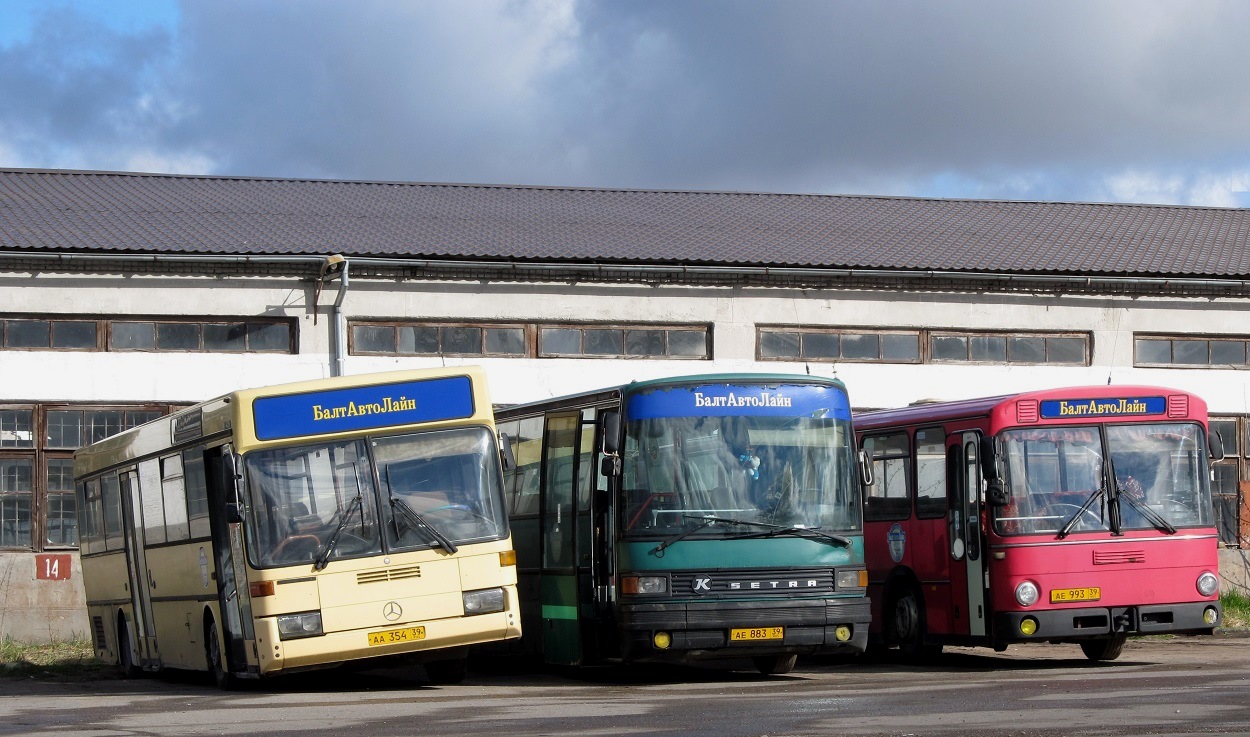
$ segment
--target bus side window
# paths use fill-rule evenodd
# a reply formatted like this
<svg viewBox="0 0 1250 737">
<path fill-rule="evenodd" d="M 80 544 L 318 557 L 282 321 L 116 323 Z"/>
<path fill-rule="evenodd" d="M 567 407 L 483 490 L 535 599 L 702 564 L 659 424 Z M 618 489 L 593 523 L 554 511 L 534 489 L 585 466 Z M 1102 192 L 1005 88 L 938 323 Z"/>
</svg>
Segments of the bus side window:
<svg viewBox="0 0 1250 737">
<path fill-rule="evenodd" d="M 911 508 L 909 486 L 910 444 L 906 431 L 885 435 L 864 437 L 863 447 L 872 462 L 875 483 L 866 489 L 865 520 L 884 520 L 905 519 L 909 517 Z"/>
</svg>

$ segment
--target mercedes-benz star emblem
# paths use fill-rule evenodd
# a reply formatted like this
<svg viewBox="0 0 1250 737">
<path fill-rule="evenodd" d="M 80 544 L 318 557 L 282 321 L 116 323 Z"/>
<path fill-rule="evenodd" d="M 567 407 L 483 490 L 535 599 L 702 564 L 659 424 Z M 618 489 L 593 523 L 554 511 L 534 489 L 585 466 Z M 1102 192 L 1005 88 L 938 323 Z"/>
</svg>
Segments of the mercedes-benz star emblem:
<svg viewBox="0 0 1250 737">
<path fill-rule="evenodd" d="M 398 603 L 391 601 L 386 604 L 383 609 L 383 616 L 388 621 L 396 621 L 401 617 L 403 612 L 402 608 Z"/>
</svg>

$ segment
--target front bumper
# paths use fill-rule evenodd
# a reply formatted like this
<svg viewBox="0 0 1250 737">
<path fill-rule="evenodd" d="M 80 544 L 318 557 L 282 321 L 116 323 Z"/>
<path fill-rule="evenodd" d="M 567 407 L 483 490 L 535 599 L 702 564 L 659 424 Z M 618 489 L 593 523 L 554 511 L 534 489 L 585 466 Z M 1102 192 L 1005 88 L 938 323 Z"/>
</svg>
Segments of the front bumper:
<svg viewBox="0 0 1250 737">
<path fill-rule="evenodd" d="M 767 654 L 849 654 L 863 652 L 867 644 L 870 607 L 867 598 L 788 601 L 730 601 L 622 604 L 618 610 L 623 656 L 627 661 L 682 661 L 715 658 L 731 658 Z M 782 627 L 785 635 L 778 640 L 729 641 L 730 629 Z M 654 643 L 655 633 L 666 632 L 672 640 L 667 648 L 659 648 Z M 838 640 L 838 628 L 849 628 L 849 638 Z"/>
<path fill-rule="evenodd" d="M 1090 608 L 1003 612 L 996 615 L 994 622 L 995 640 L 1001 643 L 1060 640 L 1077 640 L 1116 634 L 1145 635 L 1160 634 L 1209 633 L 1222 621 L 1222 608 L 1218 601 L 1130 607 Z M 1037 630 L 1031 635 L 1023 635 L 1020 625 L 1027 617 L 1037 622 Z M 1203 619 L 1206 609 L 1215 609 L 1216 621 L 1212 624 Z"/>
</svg>

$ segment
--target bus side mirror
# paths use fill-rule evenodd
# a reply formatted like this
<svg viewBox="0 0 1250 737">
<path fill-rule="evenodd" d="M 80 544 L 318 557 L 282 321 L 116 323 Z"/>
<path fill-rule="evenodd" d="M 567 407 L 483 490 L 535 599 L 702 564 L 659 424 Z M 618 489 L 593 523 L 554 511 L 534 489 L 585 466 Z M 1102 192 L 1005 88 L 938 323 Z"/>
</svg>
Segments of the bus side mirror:
<svg viewBox="0 0 1250 737">
<path fill-rule="evenodd" d="M 1212 462 L 1223 460 L 1225 456 L 1222 439 L 1219 431 L 1214 430 L 1209 432 L 1207 437 L 1209 457 Z"/>
<path fill-rule="evenodd" d="M 875 480 L 872 463 L 865 451 L 861 449 L 858 455 L 858 459 L 863 487 L 870 487 L 875 484 Z"/>
<path fill-rule="evenodd" d="M 989 482 L 987 489 L 987 500 L 991 506 L 1000 507 L 1007 506 L 1010 502 L 1010 497 L 1001 480 L 996 479 Z"/>
<path fill-rule="evenodd" d="M 619 456 L 605 456 L 601 458 L 600 471 L 601 475 L 611 478 L 617 476 L 621 473 L 621 460 Z"/>
<path fill-rule="evenodd" d="M 499 443 L 499 451 L 502 469 L 505 471 L 510 471 L 516 469 L 516 462 L 511 440 L 508 434 L 504 432 L 498 433 Z"/>
<path fill-rule="evenodd" d="M 620 413 L 616 411 L 605 411 L 600 416 L 601 434 L 604 453 L 610 455 L 618 455 L 620 451 Z"/>
<path fill-rule="evenodd" d="M 998 463 L 998 446 L 994 437 L 980 437 L 979 457 L 982 476 L 987 483 L 999 482 L 1001 488 L 1001 476 Z"/>
</svg>

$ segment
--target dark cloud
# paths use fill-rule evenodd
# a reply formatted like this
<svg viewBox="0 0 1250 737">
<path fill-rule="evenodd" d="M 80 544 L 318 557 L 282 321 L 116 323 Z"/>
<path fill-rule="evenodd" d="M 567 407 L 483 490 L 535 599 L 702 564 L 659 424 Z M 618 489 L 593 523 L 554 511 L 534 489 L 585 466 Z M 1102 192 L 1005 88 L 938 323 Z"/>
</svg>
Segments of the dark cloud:
<svg viewBox="0 0 1250 737">
<path fill-rule="evenodd" d="M 478 0 L 456 3 L 369 0 L 218 0 L 183 3 L 177 28 L 129 34 L 103 32 L 67 11 L 45 18 L 30 43 L 0 50 L 0 95 L 23 102 L 0 111 L 0 164 L 118 168 L 135 161 L 226 174 L 623 187 L 873 193 L 936 196 L 1232 203 L 1250 184 L 1250 98 L 1239 78 L 1250 65 L 1250 5 L 1231 0 L 1194 5 L 1157 1 L 941 2 L 798 0 L 768 3 L 755 0 Z"/>
</svg>

